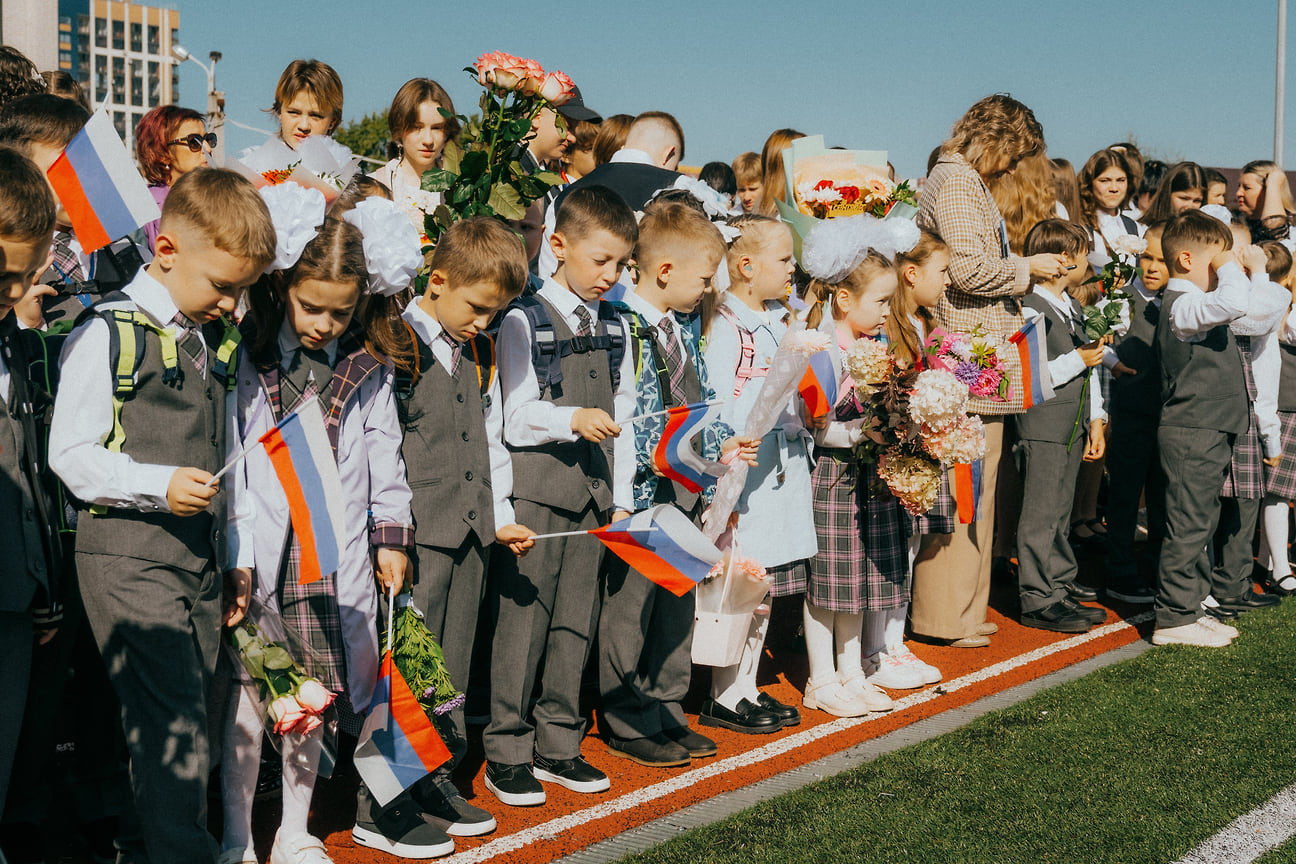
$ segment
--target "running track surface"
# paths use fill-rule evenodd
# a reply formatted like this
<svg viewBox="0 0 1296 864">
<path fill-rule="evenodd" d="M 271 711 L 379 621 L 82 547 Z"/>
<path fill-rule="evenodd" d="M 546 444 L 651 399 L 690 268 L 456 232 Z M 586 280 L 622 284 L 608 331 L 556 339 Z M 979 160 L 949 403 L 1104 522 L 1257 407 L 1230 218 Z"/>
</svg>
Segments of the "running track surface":
<svg viewBox="0 0 1296 864">
<path fill-rule="evenodd" d="M 850 721 L 802 708 L 802 724 L 768 735 L 747 735 L 696 725 L 696 713 L 708 692 L 709 674 L 695 666 L 693 687 L 685 704 L 692 726 L 718 742 L 718 755 L 679 769 L 650 769 L 610 755 L 595 725 L 582 746 L 582 755 L 611 777 L 611 791 L 585 796 L 546 783 L 547 804 L 533 808 L 513 808 L 500 804 L 485 787 L 479 730 L 470 729 L 473 747 L 455 777 L 468 800 L 497 816 L 498 830 L 481 838 L 456 838 L 455 856 L 438 860 L 452 864 L 489 861 L 495 864 L 541 864 L 698 802 L 769 777 L 924 719 L 1149 636 L 1151 626 L 1145 609 L 1117 605 L 1105 623 L 1082 637 L 1028 629 L 994 610 L 1007 605 L 993 602 L 989 618 L 1001 628 L 987 649 L 958 649 L 909 643 L 918 657 L 942 670 L 944 682 L 918 691 L 891 691 L 897 710 Z M 310 830 L 324 839 L 336 864 L 399 860 L 354 844 L 350 835 L 354 814 L 356 781 L 349 767 L 317 789 Z M 799 706 L 806 675 L 804 656 L 791 647 L 796 640 L 773 633 L 762 666 L 761 687 L 781 701 Z M 280 811 L 276 801 L 258 804 L 255 822 L 258 853 L 267 857 Z M 775 609 L 775 621 L 790 619 L 797 609 Z"/>
</svg>

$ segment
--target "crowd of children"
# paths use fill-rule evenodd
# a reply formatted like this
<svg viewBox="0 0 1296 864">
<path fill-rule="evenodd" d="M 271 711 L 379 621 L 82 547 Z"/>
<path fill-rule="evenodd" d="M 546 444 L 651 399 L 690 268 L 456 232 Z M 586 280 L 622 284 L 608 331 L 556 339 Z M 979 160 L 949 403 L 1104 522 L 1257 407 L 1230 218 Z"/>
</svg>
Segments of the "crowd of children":
<svg viewBox="0 0 1296 864">
<path fill-rule="evenodd" d="M 170 111 L 141 124 L 141 161 L 162 213 L 140 236 L 85 254 L 45 172 L 90 116 L 77 99 L 56 95 L 7 48 L 0 120 L 0 513 L 8 560 L 0 584 L 0 847 L 10 863 L 41 861 L 37 830 L 59 781 L 77 790 L 73 817 L 98 860 L 254 864 L 253 801 L 278 773 L 283 812 L 268 861 L 283 864 L 330 861 L 307 821 L 324 751 L 320 735 L 286 734 L 273 758 L 263 758 L 264 710 L 221 645 L 222 629 L 267 606 L 311 646 L 345 734 L 359 734 L 378 679 L 381 611 L 407 591 L 440 643 L 451 680 L 468 695 L 441 727 L 452 758 L 393 799 L 359 787 L 354 841 L 404 858 L 438 857 L 497 823 L 451 776 L 478 725 L 488 790 L 502 806 L 543 806 L 547 783 L 589 795 L 610 789 L 610 777 L 583 757 L 590 688 L 609 755 L 665 769 L 717 754 L 715 742 L 691 728 L 682 704 L 693 677 L 695 594 L 669 592 L 581 533 L 663 504 L 703 527 L 709 496 L 661 473 L 651 456 L 673 406 L 717 401 L 720 413 L 696 438 L 699 457 L 749 468 L 726 540 L 767 574 L 772 599 L 757 605 L 739 657 L 713 669 L 698 724 L 759 735 L 801 723 L 801 711 L 756 686 L 772 614 L 794 615 L 810 671 L 800 709 L 851 717 L 893 708 L 889 693 L 940 682 L 942 673 L 906 648 L 907 621 L 972 615 L 970 630 L 912 629 L 946 645 L 986 646 L 996 627 L 974 608 L 943 609 L 940 593 L 914 590 L 915 559 L 932 565 L 933 539 L 970 529 L 988 559 L 989 525 L 959 528 L 948 479 L 930 513 L 911 517 L 855 451 L 870 425 L 843 357 L 859 339 L 882 341 L 903 366 L 920 366 L 953 278 L 963 279 L 963 238 L 940 238 L 927 220 L 908 242 L 866 230 L 831 256 L 795 255 L 794 231 L 774 214 L 784 191 L 782 149 L 802 133 L 778 129 L 762 150 L 704 168 L 705 194 L 680 175 L 684 130 L 665 112 L 602 119 L 579 99 L 539 112 L 523 163 L 560 172 L 565 186 L 513 223 L 480 216 L 456 222 L 424 257 L 419 231 L 439 199 L 418 186 L 458 130 L 447 91 L 427 78 L 406 82 L 392 101 L 390 161 L 344 184 L 335 200 L 291 182 L 258 190 L 236 171 L 203 166 L 215 140 L 194 112 Z M 1095 153 L 1080 171 L 1045 172 L 1044 210 L 1009 231 L 1014 159 L 984 203 L 1015 300 L 1043 330 L 1052 398 L 1010 415 L 984 477 L 1021 484 L 995 546 L 1013 550 L 1023 626 L 1080 633 L 1108 619 L 1092 601 L 1156 605 L 1155 644 L 1227 645 L 1239 632 L 1226 622 L 1296 591 L 1288 555 L 1288 504 L 1296 495 L 1296 331 L 1292 321 L 1292 199 L 1284 173 L 1265 161 L 1244 167 L 1233 216 L 1217 206 L 1222 178 L 1189 162 L 1170 167 L 1143 199 L 1144 160 L 1128 143 Z M 307 581 L 288 497 L 258 439 L 295 411 L 320 412 L 341 484 L 342 535 L 336 571 Z M 794 393 L 761 438 L 743 434 L 778 346 L 793 326 L 821 335 L 841 398 L 819 417 Z M 281 155 L 330 135 L 342 117 L 342 82 L 326 63 L 293 60 L 273 93 L 280 131 L 246 158 Z M 1096 339 L 1085 333 L 1090 280 L 1130 238 L 1142 238 L 1123 328 Z M 76 721 L 77 763 L 62 780 L 50 774 L 56 716 L 66 682 L 90 694 Z M 1071 517 L 1085 494 L 1083 464 L 1107 467 L 1106 520 Z M 1105 532 L 1105 585 L 1082 584 L 1074 545 Z M 208 832 L 208 783 L 219 768 L 221 841 Z M 1252 540 L 1259 531 L 1261 572 L 1253 574 Z"/>
</svg>

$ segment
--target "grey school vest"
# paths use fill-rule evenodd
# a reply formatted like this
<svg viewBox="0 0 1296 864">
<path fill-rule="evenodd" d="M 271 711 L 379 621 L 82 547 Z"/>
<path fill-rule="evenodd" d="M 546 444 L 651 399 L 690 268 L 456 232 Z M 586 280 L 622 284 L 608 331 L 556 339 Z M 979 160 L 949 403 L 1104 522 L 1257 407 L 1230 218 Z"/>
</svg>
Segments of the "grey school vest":
<svg viewBox="0 0 1296 864">
<path fill-rule="evenodd" d="M 420 375 L 408 400 L 401 398 L 401 413 L 404 436 L 402 451 L 412 495 L 412 509 L 419 545 L 457 549 L 468 535 L 475 533 L 483 547 L 496 541 L 488 448 L 479 375 L 491 375 L 490 367 L 477 370 L 470 345 L 465 346 L 454 378 L 443 365 L 434 361 L 430 348 L 419 342 Z M 478 349 L 490 350 L 486 339 L 482 338 Z"/>
<path fill-rule="evenodd" d="M 1015 415 L 1016 426 L 1019 437 L 1023 439 L 1059 443 L 1070 442 L 1079 415 L 1081 427 L 1075 434 L 1076 439 L 1083 441 L 1088 429 L 1088 411 L 1081 408 L 1081 395 L 1084 390 L 1085 375 L 1081 375 L 1055 388 L 1053 398 L 1034 406 L 1022 414 Z M 1074 331 L 1070 325 L 1046 299 L 1033 293 L 1022 297 L 1022 304 L 1040 312 L 1044 315 L 1048 359 L 1052 360 L 1069 353 L 1086 342 L 1077 324 Z M 1093 398 L 1086 394 L 1085 399 Z"/>
<path fill-rule="evenodd" d="M 1161 379 L 1154 342 L 1160 307 L 1133 291 L 1130 330 L 1114 349 L 1123 364 L 1135 370 L 1135 375 L 1113 376 L 1110 387 L 1110 411 L 1117 413 L 1137 414 L 1155 418 L 1160 414 L 1161 400 L 1160 395 Z"/>
<path fill-rule="evenodd" d="M 609 511 L 612 506 L 612 470 L 613 438 L 609 437 L 598 444 L 581 439 L 571 442 L 557 442 L 534 447 L 511 447 L 515 499 L 530 501 L 572 513 L 580 513 L 592 502 L 599 511 Z M 596 350 L 580 353 L 575 352 L 561 358 L 562 381 L 559 394 L 547 387 L 541 398 L 562 406 L 603 409 L 610 415 L 614 413 L 612 381 L 607 350 Z M 557 341 L 570 340 L 574 335 L 559 312 L 542 297 L 536 297 L 547 307 Z M 633 429 L 626 428 L 620 433 L 633 435 Z"/>
<path fill-rule="evenodd" d="M 183 348 L 177 348 L 178 364 L 184 375 L 178 386 L 162 383 L 163 367 L 157 335 L 144 330 L 144 354 L 134 390 L 121 409 L 121 423 L 126 435 L 121 450 L 139 463 L 199 468 L 215 474 L 223 466 L 225 453 L 225 383 L 210 372 L 204 379 Z M 226 558 L 225 485 L 205 511 L 191 517 L 180 517 L 165 511 L 146 512 L 111 508 L 104 516 L 82 511 L 77 525 L 76 552 L 127 556 L 197 573 L 213 564 L 223 572 Z M 210 368 L 220 341 L 219 324 L 203 329 L 208 343 L 207 361 Z"/>
<path fill-rule="evenodd" d="M 1161 372 L 1162 426 L 1205 429 L 1234 434 L 1242 433 L 1248 428 L 1250 413 L 1241 357 L 1227 325 L 1213 327 L 1200 342 L 1190 343 L 1179 340 L 1170 328 L 1169 313 L 1183 293 L 1167 289 L 1164 293 L 1155 341 Z"/>
<path fill-rule="evenodd" d="M 1281 363 L 1278 410 L 1284 412 L 1296 412 L 1296 347 L 1279 342 Z"/>
<path fill-rule="evenodd" d="M 37 586 L 47 584 L 45 556 L 35 505 L 22 464 L 24 440 L 21 424 L 10 415 L 7 399 L 0 403 L 0 546 L 9 563 L 5 567 L 4 579 L 0 579 L 0 612 L 25 612 L 30 608 Z"/>
</svg>

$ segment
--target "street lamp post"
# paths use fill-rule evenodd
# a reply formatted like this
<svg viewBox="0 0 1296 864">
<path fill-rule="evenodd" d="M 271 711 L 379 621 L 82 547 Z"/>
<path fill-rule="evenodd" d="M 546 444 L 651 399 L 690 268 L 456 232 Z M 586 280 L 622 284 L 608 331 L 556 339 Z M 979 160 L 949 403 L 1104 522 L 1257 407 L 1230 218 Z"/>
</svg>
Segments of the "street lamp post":
<svg viewBox="0 0 1296 864">
<path fill-rule="evenodd" d="M 209 52 L 210 65 L 204 64 L 181 45 L 173 43 L 171 51 L 173 56 L 181 62 L 188 60 L 202 68 L 207 77 L 207 122 L 209 131 L 217 133 L 217 142 L 212 155 L 214 163 L 219 166 L 225 163 L 225 138 L 223 130 L 225 123 L 224 105 L 225 101 L 225 94 L 215 89 L 214 73 L 215 67 L 222 57 L 221 52 L 213 51 Z"/>
<path fill-rule="evenodd" d="M 1275 99 L 1274 162 L 1281 167 L 1284 161 L 1285 83 L 1287 13 L 1286 0 L 1278 0 Z"/>
</svg>

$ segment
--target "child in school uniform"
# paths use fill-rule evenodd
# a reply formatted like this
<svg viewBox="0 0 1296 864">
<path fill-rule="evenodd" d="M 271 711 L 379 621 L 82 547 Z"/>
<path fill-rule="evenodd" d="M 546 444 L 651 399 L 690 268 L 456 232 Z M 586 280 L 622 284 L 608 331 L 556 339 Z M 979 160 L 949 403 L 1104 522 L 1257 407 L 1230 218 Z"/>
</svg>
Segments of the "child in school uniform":
<svg viewBox="0 0 1296 864">
<path fill-rule="evenodd" d="M 0 148 L 0 247 L 4 252 L 0 273 L 0 477 L 4 478 L 0 502 L 0 542 L 13 563 L 0 581 L 0 690 L 5 696 L 0 702 L 0 813 L 4 810 L 29 691 L 49 686 L 31 678 L 34 645 L 47 642 L 57 624 L 48 614 L 59 594 L 62 549 L 55 531 L 58 523 L 45 477 L 38 464 L 39 434 L 29 394 L 39 385 L 27 379 L 27 356 L 19 336 L 14 307 L 29 290 L 47 261 L 55 228 L 55 202 L 41 171 L 29 159 L 12 149 Z"/>
<path fill-rule="evenodd" d="M 237 386 L 238 440 L 247 448 L 294 410 L 321 410 L 337 462 L 344 495 L 346 541 L 337 571 L 305 585 L 299 584 L 300 545 L 292 532 L 286 496 L 264 450 L 255 447 L 235 470 L 235 495 L 247 497 L 256 516 L 254 537 L 255 594 L 307 640 L 326 663 L 314 673 L 337 698 L 340 728 L 354 735 L 369 704 L 378 669 L 376 577 L 385 590 L 398 590 L 406 575 L 413 532 L 389 359 L 402 351 L 389 322 L 395 310 L 391 296 L 407 288 L 421 262 L 417 233 L 393 202 L 368 197 L 343 214 L 335 210 L 325 219 L 323 195 L 288 183 L 263 192 L 279 230 L 279 248 L 268 274 L 252 288 Z M 225 814 L 222 864 L 254 861 L 250 824 L 264 721 L 256 702 L 237 684 L 226 719 L 222 785 Z M 321 752 L 319 736 L 290 733 L 283 737 L 283 815 L 269 859 L 276 864 L 329 861 L 322 842 L 308 833 L 306 824 Z M 421 835 L 436 830 L 420 821 L 419 833 L 407 830 L 396 838 L 405 848 L 420 847 L 425 857 L 454 850 L 443 834 L 431 841 Z M 370 843 L 361 812 L 355 831 L 357 841 L 387 849 L 385 835 Z"/>
<path fill-rule="evenodd" d="M 1103 456 L 1105 415 L 1100 391 L 1090 370 L 1103 362 L 1105 340 L 1088 341 L 1077 303 L 1066 291 L 1082 279 L 1090 242 L 1089 233 L 1075 223 L 1050 218 L 1035 225 L 1026 236 L 1025 255 L 1050 254 L 1061 255 L 1069 269 L 1051 283 L 1039 280 L 1021 303 L 1041 315 L 1054 397 L 1014 417 L 1018 441 L 1013 450 L 1022 477 L 1023 495 L 1017 530 L 1021 624 L 1030 627 L 1061 632 L 1083 633 L 1106 618 L 1105 611 L 1080 604 L 1068 594 L 1067 584 L 1074 581 L 1078 570 L 1074 552 L 1068 540 L 1068 525 L 1075 484 L 1082 460 L 1095 461 Z"/>
<path fill-rule="evenodd" d="M 1169 276 L 1161 244 L 1164 223 L 1149 225 L 1144 236 L 1147 245 L 1138 262 L 1143 274 L 1129 288 L 1131 307 L 1129 331 L 1114 346 L 1115 354 L 1133 372 L 1112 377 L 1108 410 L 1111 428 L 1106 455 L 1109 481 L 1106 515 L 1107 528 L 1106 583 L 1104 593 L 1110 599 L 1141 605 L 1152 603 L 1155 597 L 1155 569 L 1165 530 L 1165 477 L 1160 464 L 1157 446 L 1157 429 L 1160 413 L 1160 371 L 1153 343 L 1163 295 Z M 1147 539 L 1141 560 L 1136 559 L 1134 545 L 1140 499 L 1145 500 L 1147 515 Z"/>
<path fill-rule="evenodd" d="M 332 67 L 319 60 L 295 59 L 286 67 L 276 85 L 271 111 L 280 128 L 263 143 L 241 151 L 238 159 L 253 171 L 284 170 L 295 163 L 341 190 L 356 172 L 357 159 L 347 147 L 331 137 L 342 120 L 343 87 L 340 77 Z"/>
<path fill-rule="evenodd" d="M 479 613 L 484 599 L 489 562 L 499 543 L 522 555 L 531 547 L 529 530 L 515 522 L 510 496 L 513 484 L 510 458 L 503 441 L 500 396 L 493 341 L 485 331 L 492 318 L 522 292 L 527 280 L 525 252 L 517 235 L 495 218 L 479 217 L 455 223 L 439 240 L 431 260 L 427 291 L 407 307 L 401 316 L 416 340 L 410 370 L 398 370 L 396 395 L 404 436 L 402 450 L 412 494 L 416 537 L 413 599 L 431 633 L 439 639 L 451 681 L 459 688 L 468 688 Z M 457 735 L 446 743 L 454 757 L 410 790 L 435 825 L 452 835 L 471 836 L 492 831 L 496 822 L 490 814 L 468 803 L 451 781 L 451 770 L 467 751 L 463 707 L 457 707 L 449 716 Z"/>
<path fill-rule="evenodd" d="M 131 756 L 135 803 L 149 860 L 215 861 L 215 848 L 206 826 L 208 696 L 220 638 L 222 577 L 229 579 L 231 596 L 251 581 L 252 548 L 245 516 L 231 510 L 221 484 L 207 483 L 237 451 L 237 435 L 230 431 L 234 416 L 233 374 L 224 361 L 237 336 L 228 321 L 241 293 L 274 258 L 275 234 L 266 206 L 248 181 L 225 170 L 209 169 L 188 174 L 174 185 L 163 210 L 155 258 L 120 295 L 112 295 L 78 326 L 62 351 L 61 378 L 50 435 L 50 464 L 74 496 L 91 506 L 77 520 L 76 563 L 85 610 L 122 707 L 122 721 Z M 135 366 L 120 355 L 123 334 L 145 348 Z M 236 605 L 224 615 L 227 623 L 242 616 Z"/>
<path fill-rule="evenodd" d="M 1155 342 L 1162 377 L 1162 409 L 1158 435 L 1161 463 L 1167 479 L 1166 498 L 1167 531 L 1159 563 L 1153 644 L 1186 644 L 1207 647 L 1227 646 L 1238 630 L 1203 613 L 1201 606 L 1211 589 L 1210 573 L 1203 551 L 1220 516 L 1220 496 L 1236 436 L 1245 433 L 1251 419 L 1242 360 L 1228 325 L 1248 312 L 1252 285 L 1239 265 L 1228 226 L 1197 210 L 1188 210 L 1170 219 L 1163 230 L 1161 244 L 1171 277 L 1164 290 Z M 1239 256 L 1251 267 L 1263 271 L 1264 253 L 1249 246 Z"/>
<path fill-rule="evenodd" d="M 733 428 L 742 428 L 755 404 L 772 359 L 786 330 L 790 311 L 784 301 L 795 272 L 792 237 L 788 227 L 771 218 L 751 214 L 730 219 L 729 225 L 742 233 L 728 244 L 726 262 L 730 288 L 722 297 L 708 332 L 705 355 L 710 381 L 722 403 L 721 419 Z M 784 407 L 773 430 L 761 439 L 756 468 L 750 471 L 737 507 L 737 540 L 742 557 L 756 559 L 769 574 L 772 596 L 787 596 L 805 591 L 808 560 L 817 550 L 810 500 L 810 435 L 802 418 L 802 401 L 795 397 Z M 756 611 L 751 632 L 738 665 L 712 669 L 711 698 L 701 709 L 699 724 L 752 733 L 770 732 L 800 723 L 799 712 L 757 689 L 756 677 L 771 613 L 766 605 Z"/>
<path fill-rule="evenodd" d="M 892 710 L 891 698 L 868 680 L 862 665 L 862 631 L 866 614 L 905 607 L 910 601 L 908 538 L 911 520 L 889 491 L 874 492 L 875 466 L 861 465 L 855 453 L 865 422 L 858 407 L 853 380 L 843 367 L 843 354 L 857 341 L 881 336 L 899 283 L 893 261 L 896 241 L 879 222 L 859 221 L 850 233 L 826 223 L 813 230 L 803 241 L 801 266 L 813 277 L 809 288 L 816 301 L 807 314 L 807 327 L 818 328 L 829 337 L 829 350 L 838 380 L 838 400 L 825 427 L 816 431 L 815 465 L 812 475 L 812 501 L 819 552 L 812 558 L 803 611 L 809 671 L 803 705 L 838 716 L 851 717 Z"/>
<path fill-rule="evenodd" d="M 91 254 L 85 253 L 76 237 L 67 211 L 56 195 L 56 230 L 51 264 L 38 281 L 52 287 L 57 296 L 44 298 L 41 311 L 44 323 L 58 326 L 66 333 L 81 313 L 104 294 L 120 289 L 129 283 L 143 263 L 142 253 L 130 239 L 113 238 L 114 242 Z M 48 94 L 35 94 L 10 102 L 0 114 L 0 143 L 16 148 L 36 163 L 44 175 L 62 153 L 64 149 L 90 118 L 89 112 L 76 102 Z"/>
<path fill-rule="evenodd" d="M 592 186 L 568 194 L 549 244 L 560 265 L 534 296 L 522 298 L 504 315 L 497 344 L 505 439 L 512 455 L 515 521 L 541 533 L 587 530 L 606 524 L 614 510 L 626 514 L 632 509 L 633 441 L 621 431 L 634 409 L 633 371 L 624 324 L 601 296 L 616 283 L 633 250 L 638 231 L 632 210 L 607 187 Z M 544 780 L 584 794 L 608 790 L 608 776 L 582 758 L 580 748 L 585 726 L 579 704 L 580 684 L 598 619 L 601 546 L 593 537 L 547 538 L 525 557 L 492 568 L 492 598 L 498 605 L 491 660 L 491 719 L 483 735 L 487 787 L 501 802 L 514 806 L 535 806 L 545 802 Z M 537 702 L 530 706 L 540 664 L 545 668 Z"/>
<path fill-rule="evenodd" d="M 1259 567 L 1268 574 L 1265 580 L 1267 590 L 1281 597 L 1296 593 L 1296 577 L 1293 577 L 1288 552 L 1290 502 L 1296 499 L 1296 321 L 1292 321 L 1290 305 L 1279 330 L 1279 387 L 1276 407 L 1281 429 L 1282 456 L 1278 465 L 1267 465 L 1265 469 L 1265 489 L 1260 526 L 1260 544 Z M 1260 244 L 1267 257 L 1267 272 L 1271 280 L 1292 290 L 1292 254 L 1281 241 L 1265 241 Z"/>
<path fill-rule="evenodd" d="M 691 591 L 679 597 L 620 562 L 608 559 L 599 628 L 599 680 L 604 703 L 599 722 L 611 754 L 651 767 L 677 767 L 716 753 L 715 742 L 689 729 L 681 704 L 690 680 L 695 597 Z M 637 377 L 635 414 L 658 413 L 669 407 L 715 399 L 696 333 L 683 318 L 697 308 L 726 252 L 722 234 L 706 216 L 682 201 L 660 201 L 647 206 L 634 255 L 640 271 L 636 287 L 620 307 L 630 329 Z M 660 415 L 635 424 L 634 510 L 671 502 L 699 525 L 706 498 L 674 482 L 665 482 L 651 468 L 651 453 L 666 425 Z M 753 463 L 758 441 L 733 437 L 729 425 L 717 421 L 700 431 L 702 456 L 714 460 L 733 449 Z"/>
</svg>

